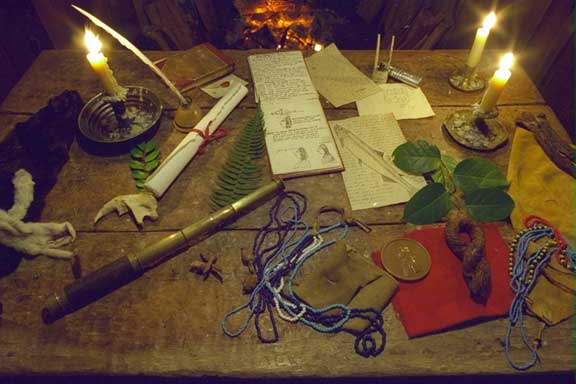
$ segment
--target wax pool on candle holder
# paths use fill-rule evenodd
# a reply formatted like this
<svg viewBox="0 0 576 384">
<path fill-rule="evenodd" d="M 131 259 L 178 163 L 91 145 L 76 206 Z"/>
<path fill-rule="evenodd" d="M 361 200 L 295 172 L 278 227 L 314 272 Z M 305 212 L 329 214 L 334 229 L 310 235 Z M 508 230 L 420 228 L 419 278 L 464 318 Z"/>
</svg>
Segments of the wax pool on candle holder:
<svg viewBox="0 0 576 384">
<path fill-rule="evenodd" d="M 496 20 L 496 16 L 494 12 L 491 12 L 484 20 L 482 28 L 478 28 L 473 45 L 470 51 L 467 62 L 467 66 L 471 68 L 475 68 L 480 61 L 491 29 L 495 24 Z"/>
<path fill-rule="evenodd" d="M 486 113 L 493 111 L 501 94 L 511 75 L 510 69 L 514 62 L 514 55 L 511 53 L 507 53 L 501 58 L 499 69 L 494 74 L 489 83 L 488 88 L 485 93 L 480 104 L 479 108 L 481 112 Z"/>
<path fill-rule="evenodd" d="M 106 93 L 111 96 L 118 97 L 121 99 L 125 96 L 125 89 L 119 86 L 112 72 L 107 63 L 108 60 L 101 51 L 102 44 L 97 36 L 91 31 L 87 29 L 85 32 L 85 43 L 88 50 L 87 58 L 92 68 L 98 75 Z"/>
</svg>

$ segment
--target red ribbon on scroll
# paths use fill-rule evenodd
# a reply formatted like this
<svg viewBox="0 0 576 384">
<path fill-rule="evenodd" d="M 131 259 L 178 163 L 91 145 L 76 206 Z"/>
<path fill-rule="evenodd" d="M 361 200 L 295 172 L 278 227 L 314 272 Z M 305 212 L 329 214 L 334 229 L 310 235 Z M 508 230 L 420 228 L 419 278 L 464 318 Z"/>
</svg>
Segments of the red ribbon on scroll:
<svg viewBox="0 0 576 384">
<path fill-rule="evenodd" d="M 209 129 L 213 121 L 211 120 L 207 125 L 204 131 L 196 129 L 192 129 L 191 132 L 194 132 L 200 136 L 203 140 L 198 150 L 198 155 L 204 154 L 206 145 L 210 142 L 224 137 L 228 135 L 227 130 L 223 127 L 219 127 L 215 130 L 213 134 L 209 134 Z"/>
</svg>

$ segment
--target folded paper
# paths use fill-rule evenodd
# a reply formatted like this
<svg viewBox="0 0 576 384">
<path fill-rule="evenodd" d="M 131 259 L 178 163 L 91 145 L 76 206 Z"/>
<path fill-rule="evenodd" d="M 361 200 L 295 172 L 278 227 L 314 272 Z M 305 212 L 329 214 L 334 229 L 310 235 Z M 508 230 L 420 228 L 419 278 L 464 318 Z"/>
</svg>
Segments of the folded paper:
<svg viewBox="0 0 576 384">
<path fill-rule="evenodd" d="M 338 49 L 335 44 L 332 44 L 319 52 L 307 58 L 306 63 L 312 81 L 318 92 L 337 108 L 343 105 L 360 100 L 366 97 L 380 92 L 380 88 L 376 84 L 349 61 Z"/>
</svg>

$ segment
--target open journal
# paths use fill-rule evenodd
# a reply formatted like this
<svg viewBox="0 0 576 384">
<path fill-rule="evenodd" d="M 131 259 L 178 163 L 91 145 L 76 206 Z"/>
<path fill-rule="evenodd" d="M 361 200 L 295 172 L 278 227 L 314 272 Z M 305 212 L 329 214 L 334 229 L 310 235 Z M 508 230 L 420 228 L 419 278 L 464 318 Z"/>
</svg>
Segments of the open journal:
<svg viewBox="0 0 576 384">
<path fill-rule="evenodd" d="M 328 124 L 317 93 L 310 78 L 301 51 L 290 51 L 248 56 L 248 60 L 254 83 L 256 101 L 260 104 L 263 114 L 266 144 L 271 170 L 274 175 L 287 178 L 342 171 L 344 167 L 331 129 Z"/>
</svg>

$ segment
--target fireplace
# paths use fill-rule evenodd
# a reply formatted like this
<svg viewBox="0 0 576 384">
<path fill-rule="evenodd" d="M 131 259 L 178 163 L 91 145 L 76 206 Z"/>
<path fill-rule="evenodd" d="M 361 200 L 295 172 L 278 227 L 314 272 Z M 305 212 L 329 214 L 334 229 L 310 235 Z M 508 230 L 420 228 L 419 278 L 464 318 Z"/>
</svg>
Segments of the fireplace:
<svg viewBox="0 0 576 384">
<path fill-rule="evenodd" d="M 247 49 L 261 48 L 272 49 L 302 49 L 322 46 L 338 41 L 340 45 L 346 45 L 346 40 L 353 40 L 356 47 L 360 44 L 367 47 L 373 44 L 375 30 L 374 26 L 361 19 L 356 12 L 357 1 L 295 0 L 233 0 L 230 17 L 232 28 L 227 29 L 225 39 L 228 48 Z"/>
</svg>

